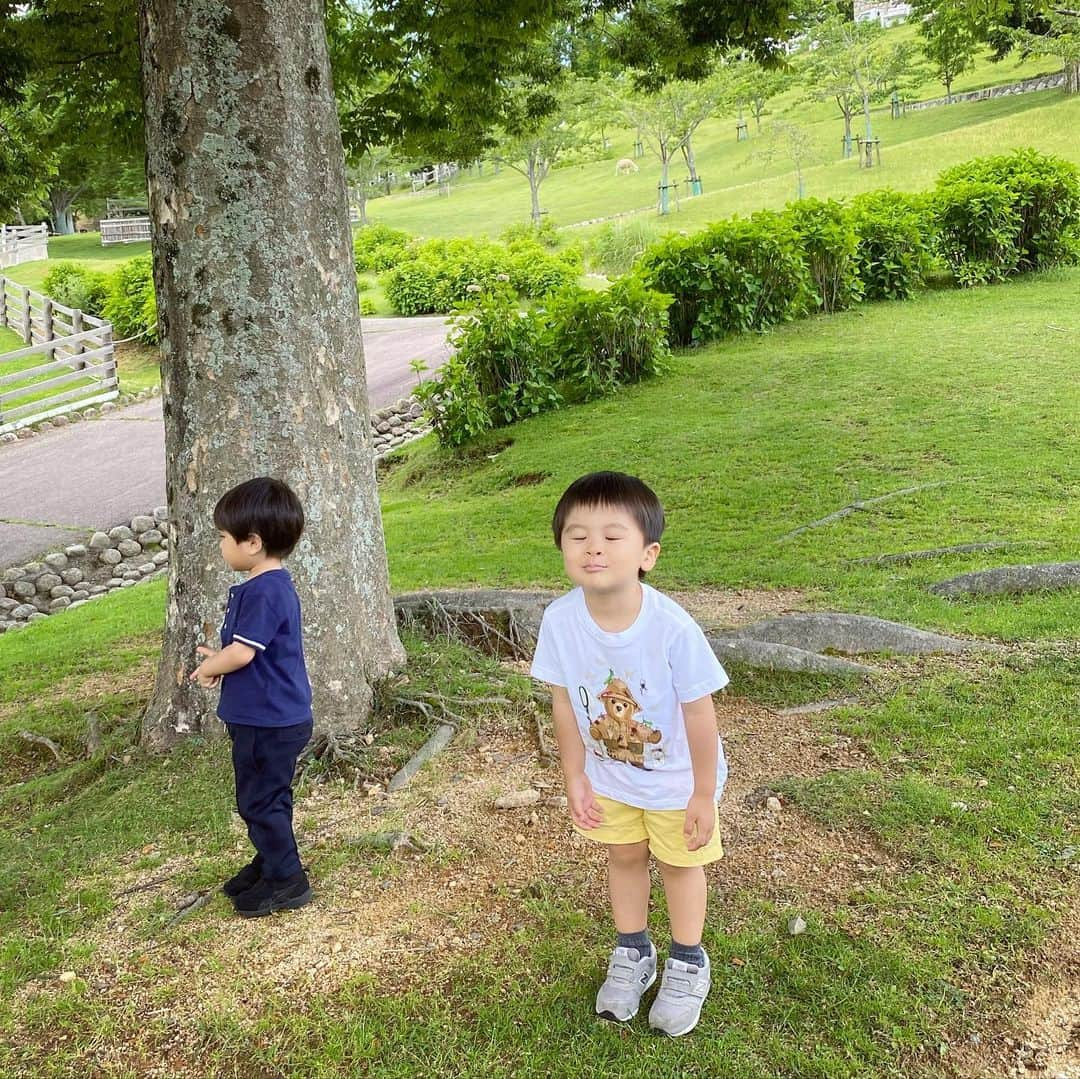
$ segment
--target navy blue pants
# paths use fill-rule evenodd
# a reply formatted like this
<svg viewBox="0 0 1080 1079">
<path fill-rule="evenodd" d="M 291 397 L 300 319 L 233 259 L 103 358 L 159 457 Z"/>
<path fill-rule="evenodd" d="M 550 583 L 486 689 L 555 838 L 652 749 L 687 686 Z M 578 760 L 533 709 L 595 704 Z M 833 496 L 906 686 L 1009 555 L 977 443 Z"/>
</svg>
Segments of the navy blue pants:
<svg viewBox="0 0 1080 1079">
<path fill-rule="evenodd" d="M 262 861 L 262 875 L 269 880 L 280 881 L 299 873 L 301 868 L 292 826 L 293 810 L 292 784 L 297 758 L 311 737 L 313 727 L 311 721 L 284 727 L 266 727 L 229 723 L 227 727 L 232 744 L 232 760 L 234 769 L 237 808 L 247 827 L 249 837 Z"/>
</svg>

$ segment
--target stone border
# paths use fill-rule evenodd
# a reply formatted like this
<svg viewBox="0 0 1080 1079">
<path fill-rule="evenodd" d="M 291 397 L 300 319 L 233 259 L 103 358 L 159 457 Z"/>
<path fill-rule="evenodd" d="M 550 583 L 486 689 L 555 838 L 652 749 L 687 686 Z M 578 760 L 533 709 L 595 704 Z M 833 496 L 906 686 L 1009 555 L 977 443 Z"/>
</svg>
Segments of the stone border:
<svg viewBox="0 0 1080 1079">
<path fill-rule="evenodd" d="M 127 524 L 118 525 L 106 532 L 96 530 L 85 544 L 74 544 L 46 555 L 43 559 L 7 569 L 0 576 L 0 634 L 19 629 L 63 610 L 73 609 L 115 590 L 131 587 L 167 575 L 171 534 L 166 507 L 159 507 L 151 513 L 136 516 Z"/>
<path fill-rule="evenodd" d="M 122 394 L 114 400 L 80 410 L 75 410 L 20 428 L 16 431 L 0 434 L 0 446 L 26 440 L 40 433 L 45 433 L 55 428 L 68 426 L 72 423 L 96 418 L 116 411 L 120 408 L 160 396 L 160 387 L 156 386 L 149 389 L 143 389 L 134 394 Z"/>
<path fill-rule="evenodd" d="M 31 562 L 5 569 L 0 575 L 0 635 L 67 609 L 73 609 L 110 592 L 167 575 L 171 537 L 167 507 L 161 507 L 104 531 L 95 531 L 84 544 L 70 545 Z M 419 402 L 405 398 L 372 414 L 372 428 L 376 461 L 430 430 Z"/>
<path fill-rule="evenodd" d="M 430 428 L 421 404 L 414 398 L 406 397 L 373 412 L 370 417 L 374 446 L 377 457 L 427 432 Z M 0 435 L 0 446 L 26 440 L 36 435 L 83 420 L 92 419 L 114 412 L 119 408 L 160 396 L 160 386 L 155 386 L 132 394 L 123 394 L 114 401 L 107 402 L 98 407 L 91 407 L 62 415 Z"/>
<path fill-rule="evenodd" d="M 1064 71 L 1030 78 L 1014 83 L 987 87 L 953 94 L 951 98 L 942 97 L 904 104 L 905 111 L 915 111 L 969 101 L 983 100 L 1046 90 L 1063 86 L 1065 82 Z"/>
</svg>

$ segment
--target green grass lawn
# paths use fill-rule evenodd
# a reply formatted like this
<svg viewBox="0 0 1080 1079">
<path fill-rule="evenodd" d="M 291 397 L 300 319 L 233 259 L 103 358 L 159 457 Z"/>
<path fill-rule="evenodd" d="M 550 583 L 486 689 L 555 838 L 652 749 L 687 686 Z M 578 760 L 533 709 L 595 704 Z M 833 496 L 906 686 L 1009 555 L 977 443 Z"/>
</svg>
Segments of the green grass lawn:
<svg viewBox="0 0 1080 1079">
<path fill-rule="evenodd" d="M 866 305 L 835 316 L 810 319 L 676 356 L 671 375 L 584 407 L 559 411 L 491 435 L 456 455 L 427 439 L 396 459 L 382 485 L 382 499 L 393 583 L 398 590 L 465 583 L 556 584 L 562 570 L 548 530 L 549 514 L 565 485 L 590 468 L 617 468 L 641 474 L 662 495 L 670 523 L 656 576 L 662 585 L 798 587 L 811 590 L 820 604 L 1006 637 L 1068 636 L 1080 629 L 1075 599 L 1056 596 L 955 605 L 929 595 L 925 585 L 944 576 L 992 564 L 1001 556 L 985 555 L 878 568 L 855 563 L 876 554 L 991 540 L 1015 541 L 1018 562 L 1074 559 L 1080 537 L 1079 474 L 1069 448 L 1077 438 L 1080 401 L 1072 344 L 1080 332 L 1080 270 L 1068 269 L 984 289 L 924 293 L 909 303 Z M 937 485 L 784 541 L 782 535 L 849 503 L 922 484 Z"/>
<path fill-rule="evenodd" d="M 867 870 L 832 901 L 754 883 L 728 885 L 720 863 L 705 942 L 714 960 L 714 989 L 698 1033 L 678 1043 L 647 1037 L 640 1022 L 623 1031 L 592 1019 L 592 998 L 611 934 L 599 880 L 567 850 L 518 893 L 489 884 L 506 922 L 459 953 L 429 957 L 430 976 L 388 986 L 365 974 L 331 987 L 251 982 L 217 946 L 230 927 L 221 901 L 170 929 L 166 902 L 152 903 L 124 921 L 117 968 L 96 966 L 94 935 L 115 909 L 118 871 L 177 872 L 179 890 L 211 889 L 236 859 L 226 758 L 219 746 L 190 743 L 165 759 L 145 759 L 134 745 L 163 622 L 163 586 L 134 589 L 0 638 L 0 1067 L 14 1075 L 132 1074 L 167 1055 L 176 1074 L 255 1076 L 773 1076 L 839 1079 L 949 1075 L 955 1044 L 1008 1028 L 1038 953 L 1076 902 L 1075 825 L 1080 809 L 1080 658 L 1075 593 L 947 602 L 926 593 L 930 581 L 991 563 L 1074 559 L 1080 534 L 1075 446 L 1080 405 L 1072 345 L 1080 329 L 1075 268 L 977 290 L 926 293 L 910 303 L 874 305 L 677 355 L 665 378 L 498 432 L 455 454 L 424 441 L 395 456 L 381 486 L 393 586 L 563 584 L 547 521 L 560 492 L 578 473 L 598 467 L 628 468 L 656 486 L 670 517 L 655 581 L 660 587 L 801 588 L 808 604 L 877 614 L 927 626 L 1028 643 L 1011 651 L 963 660 L 878 660 L 882 673 L 865 685 L 734 669 L 732 693 L 775 706 L 834 694 L 855 702 L 806 721 L 817 744 L 851 738 L 858 758 L 815 775 L 758 765 L 791 804 L 785 814 L 821 829 L 825 840 L 878 852 Z M 408 862 L 334 841 L 309 848 L 313 875 L 385 879 L 390 890 L 471 860 L 472 849 L 439 847 Z M 410 640 L 410 686 L 481 698 L 525 691 L 472 652 Z M 1018 543 L 1012 552 L 880 567 L 856 564 L 862 556 L 992 538 Z M 783 533 L 857 500 L 921 484 L 938 484 L 781 541 Z M 333 932 L 377 932 L 367 913 L 343 901 Z M 88 761 L 81 749 L 89 712 L 99 717 L 103 747 Z M 18 735 L 23 729 L 54 739 L 63 762 Z M 419 727 L 394 736 L 399 761 L 424 733 Z M 323 808 L 338 815 L 358 796 L 344 786 Z M 222 986 L 193 1010 L 202 972 Z M 798 912 L 810 928 L 793 939 L 784 926 Z M 72 985 L 57 986 L 58 971 L 76 971 Z"/>
</svg>

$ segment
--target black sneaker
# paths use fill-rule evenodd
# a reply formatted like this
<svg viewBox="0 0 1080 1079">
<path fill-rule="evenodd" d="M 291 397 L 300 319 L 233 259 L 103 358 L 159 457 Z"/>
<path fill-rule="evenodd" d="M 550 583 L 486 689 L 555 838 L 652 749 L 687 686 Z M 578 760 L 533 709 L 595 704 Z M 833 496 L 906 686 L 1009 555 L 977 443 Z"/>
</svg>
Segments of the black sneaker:
<svg viewBox="0 0 1080 1079">
<path fill-rule="evenodd" d="M 261 855 L 257 855 L 254 859 L 237 873 L 223 884 L 221 890 L 226 896 L 235 897 L 257 884 L 262 876 L 262 860 Z"/>
<path fill-rule="evenodd" d="M 265 916 L 278 910 L 299 908 L 307 904 L 314 897 L 306 872 L 302 871 L 284 880 L 273 882 L 263 877 L 252 887 L 235 897 L 233 901 L 236 912 L 243 917 L 251 918 Z"/>
</svg>

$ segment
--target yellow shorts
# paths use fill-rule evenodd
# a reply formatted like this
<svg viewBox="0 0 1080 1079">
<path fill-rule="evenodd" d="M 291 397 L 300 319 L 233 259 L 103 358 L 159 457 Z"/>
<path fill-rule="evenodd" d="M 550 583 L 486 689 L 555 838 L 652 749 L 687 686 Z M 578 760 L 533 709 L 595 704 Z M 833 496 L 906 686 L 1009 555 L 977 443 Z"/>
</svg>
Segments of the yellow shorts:
<svg viewBox="0 0 1080 1079">
<path fill-rule="evenodd" d="M 707 845 L 694 851 L 688 850 L 684 834 L 685 810 L 649 810 L 625 804 L 597 794 L 596 799 L 603 811 L 603 822 L 594 829 L 583 829 L 574 824 L 575 831 L 586 838 L 602 844 L 631 844 L 648 840 L 650 853 L 659 861 L 678 867 L 701 866 L 714 862 L 724 855 L 719 833 L 718 813 L 711 839 Z"/>
</svg>

